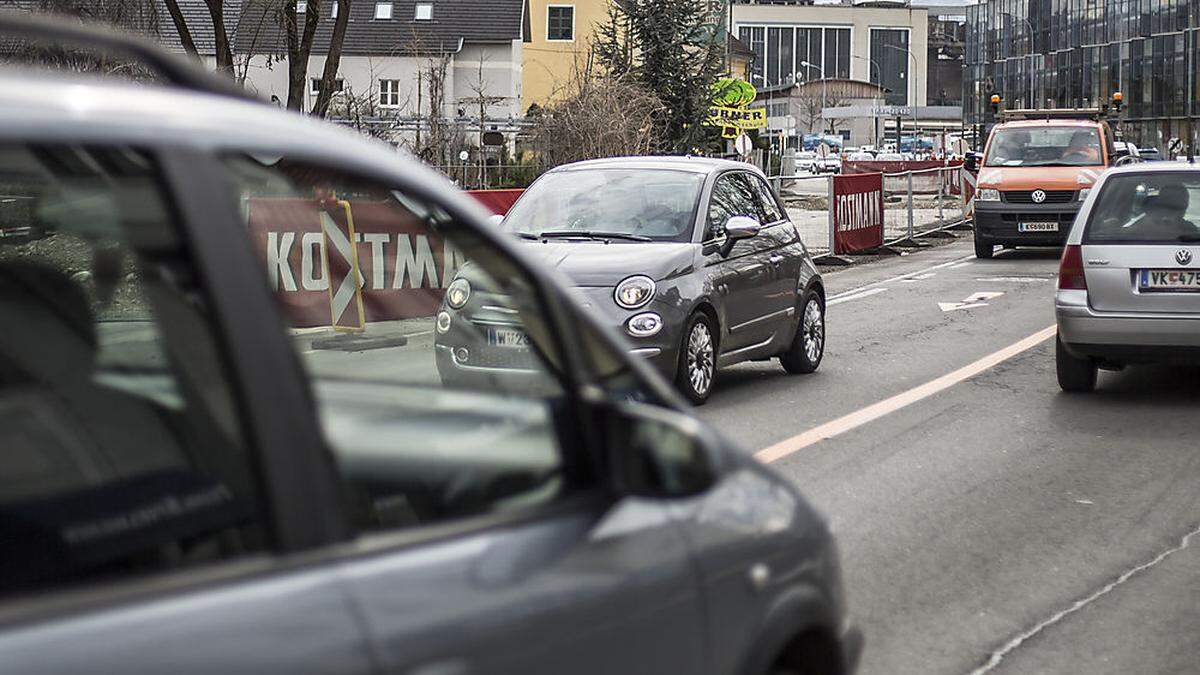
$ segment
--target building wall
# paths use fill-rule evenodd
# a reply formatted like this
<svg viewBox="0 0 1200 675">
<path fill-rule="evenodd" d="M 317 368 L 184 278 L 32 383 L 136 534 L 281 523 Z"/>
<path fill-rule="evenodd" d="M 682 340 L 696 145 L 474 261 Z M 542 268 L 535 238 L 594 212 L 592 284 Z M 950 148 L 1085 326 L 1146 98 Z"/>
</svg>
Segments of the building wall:
<svg viewBox="0 0 1200 675">
<path fill-rule="evenodd" d="M 530 41 L 523 46 L 522 101 L 525 110 L 532 104 L 543 106 L 551 100 L 557 91 L 569 84 L 576 69 L 586 63 L 597 27 L 606 21 L 610 0 L 529 0 Z M 567 42 L 547 40 L 547 23 L 548 7 L 552 5 L 567 5 L 575 7 L 574 40 Z"/>
<path fill-rule="evenodd" d="M 880 55 L 874 56 L 879 66 L 871 64 L 871 29 L 908 29 L 908 56 L 894 49 L 880 50 L 884 54 L 890 54 L 897 63 L 905 59 L 913 81 L 907 84 L 907 104 L 925 105 L 927 100 L 927 76 L 928 10 L 923 8 L 888 8 L 818 5 L 754 5 L 734 4 L 733 9 L 734 34 L 747 41 L 742 32 L 743 28 L 763 28 L 792 26 L 850 28 L 850 57 L 848 77 L 855 80 L 878 81 L 881 76 L 886 80 L 891 75 L 887 60 Z M 815 70 L 799 66 L 801 58 L 794 58 L 793 71 L 797 81 L 820 78 Z M 766 69 L 762 66 L 763 74 L 755 86 L 764 84 Z M 771 55 L 769 46 L 764 54 L 768 59 Z M 835 77 L 835 72 L 828 72 L 827 77 Z"/>
<path fill-rule="evenodd" d="M 1200 116 L 1200 30 L 1200 2 L 1173 0 L 1099 0 L 1087 3 L 1027 3 L 1014 0 L 985 0 L 967 8 L 966 65 L 963 88 L 965 122 L 985 128 L 993 122 L 988 100 L 993 92 L 1002 95 L 1005 107 L 1095 107 L 1111 100 L 1112 93 L 1121 91 L 1126 105 L 1119 124 L 1128 140 L 1165 151 L 1170 138 L 1187 138 L 1190 120 Z"/>
<path fill-rule="evenodd" d="M 521 111 L 520 89 L 521 83 L 520 41 L 504 44 L 465 45 L 461 51 L 453 56 L 447 71 L 445 85 L 447 95 L 442 115 L 455 117 L 459 108 L 464 108 L 468 116 L 478 116 L 478 105 L 463 101 L 476 96 L 474 89 L 480 81 L 480 65 L 481 59 L 485 95 L 503 99 L 488 106 L 487 115 L 494 120 L 519 116 Z M 418 95 L 418 70 L 427 74 L 430 62 L 429 57 L 395 56 L 344 56 L 340 59 L 338 77 L 344 80 L 344 92 L 358 98 L 369 97 L 381 115 L 412 116 L 429 113 L 428 84 L 424 82 Z M 266 100 L 275 95 L 286 104 L 288 63 L 276 61 L 266 56 L 255 56 L 247 71 L 246 87 Z M 379 81 L 385 79 L 399 81 L 399 104 L 393 108 L 380 105 Z M 308 80 L 321 77 L 325 62 L 323 54 L 309 58 Z M 311 91 L 311 85 L 306 85 L 306 109 L 312 106 L 316 97 Z"/>
</svg>

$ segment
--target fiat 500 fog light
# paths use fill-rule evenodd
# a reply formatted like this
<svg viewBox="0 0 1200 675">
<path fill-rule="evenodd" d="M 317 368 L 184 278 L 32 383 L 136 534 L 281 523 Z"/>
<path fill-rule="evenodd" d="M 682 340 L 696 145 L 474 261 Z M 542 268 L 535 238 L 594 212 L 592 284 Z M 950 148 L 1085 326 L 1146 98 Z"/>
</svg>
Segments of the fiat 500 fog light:
<svg viewBox="0 0 1200 675">
<path fill-rule="evenodd" d="M 469 299 L 471 290 L 469 282 L 465 279 L 459 278 L 451 282 L 446 291 L 446 299 L 449 306 L 454 309 L 461 309 Z"/>
<path fill-rule="evenodd" d="M 632 317 L 627 323 L 627 332 L 634 337 L 648 337 L 657 334 L 663 328 L 663 320 L 659 314 L 652 312 L 646 312 Z"/>
<path fill-rule="evenodd" d="M 437 316 L 435 325 L 436 329 L 439 334 L 444 334 L 448 332 L 451 326 L 452 317 L 447 311 L 441 311 Z"/>
<path fill-rule="evenodd" d="M 614 301 L 621 307 L 627 309 L 636 309 L 649 303 L 655 293 L 655 282 L 648 277 L 639 275 L 626 278 L 617 285 L 614 292 Z"/>
</svg>

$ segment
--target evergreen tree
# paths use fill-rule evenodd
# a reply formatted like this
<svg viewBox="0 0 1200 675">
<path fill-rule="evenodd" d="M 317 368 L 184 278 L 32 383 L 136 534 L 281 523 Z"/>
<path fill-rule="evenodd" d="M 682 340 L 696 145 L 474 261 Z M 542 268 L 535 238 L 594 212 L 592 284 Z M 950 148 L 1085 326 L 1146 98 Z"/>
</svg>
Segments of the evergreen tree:
<svg viewBox="0 0 1200 675">
<path fill-rule="evenodd" d="M 712 98 L 712 86 L 724 68 L 724 33 L 718 29 L 709 3 L 698 0 L 613 0 L 607 21 L 599 29 L 595 53 L 599 62 L 611 75 L 630 75 L 642 87 L 656 95 L 664 106 L 658 150 L 670 153 L 685 153 L 707 146 L 714 136 L 713 129 L 703 126 Z"/>
</svg>

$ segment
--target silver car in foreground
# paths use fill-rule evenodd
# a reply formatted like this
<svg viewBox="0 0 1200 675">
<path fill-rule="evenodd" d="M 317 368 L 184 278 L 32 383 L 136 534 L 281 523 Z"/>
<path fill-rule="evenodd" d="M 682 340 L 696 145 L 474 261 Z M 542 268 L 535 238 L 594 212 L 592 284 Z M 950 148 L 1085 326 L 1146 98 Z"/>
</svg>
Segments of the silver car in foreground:
<svg viewBox="0 0 1200 675">
<path fill-rule="evenodd" d="M 1200 363 L 1200 166 L 1183 163 L 1134 164 L 1109 171 L 1098 182 L 1073 223 L 1061 261 L 1056 304 L 1058 335 L 1056 354 L 1058 380 L 1063 391 L 1086 392 L 1095 389 L 1098 368 L 1117 370 L 1134 363 Z"/>
</svg>

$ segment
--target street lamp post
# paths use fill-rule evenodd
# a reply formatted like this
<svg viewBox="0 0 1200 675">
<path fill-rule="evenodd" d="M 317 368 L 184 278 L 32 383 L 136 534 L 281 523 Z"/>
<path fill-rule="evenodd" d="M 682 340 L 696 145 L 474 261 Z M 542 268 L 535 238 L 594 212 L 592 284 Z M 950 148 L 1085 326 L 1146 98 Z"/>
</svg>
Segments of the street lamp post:
<svg viewBox="0 0 1200 675">
<path fill-rule="evenodd" d="M 875 67 L 877 77 L 875 94 L 876 108 L 880 106 L 880 93 L 882 90 L 882 72 L 878 62 L 874 59 L 867 57 L 851 54 L 851 58 L 866 61 L 871 65 Z M 874 110 L 873 115 L 874 128 L 873 131 L 873 143 L 876 148 L 880 147 L 878 110 Z M 870 79 L 870 71 L 867 78 Z"/>
<path fill-rule="evenodd" d="M 916 74 L 919 69 L 916 57 L 909 48 L 886 44 L 881 46 L 885 48 L 897 50 L 908 55 L 912 60 L 913 64 L 912 75 L 908 78 L 910 83 L 911 95 L 909 98 L 909 104 L 912 111 L 912 116 L 914 128 L 914 135 L 918 134 L 916 111 L 916 100 L 917 96 L 916 83 Z M 901 139 L 902 141 L 901 117 L 897 116 L 897 146 L 896 151 L 900 153 Z"/>
<path fill-rule="evenodd" d="M 822 68 L 807 61 L 802 61 L 801 66 L 817 70 L 821 77 L 822 89 L 822 98 L 821 107 L 822 119 L 825 119 L 823 117 L 826 105 L 826 79 L 825 74 Z M 823 125 L 820 131 L 824 132 Z"/>
</svg>

